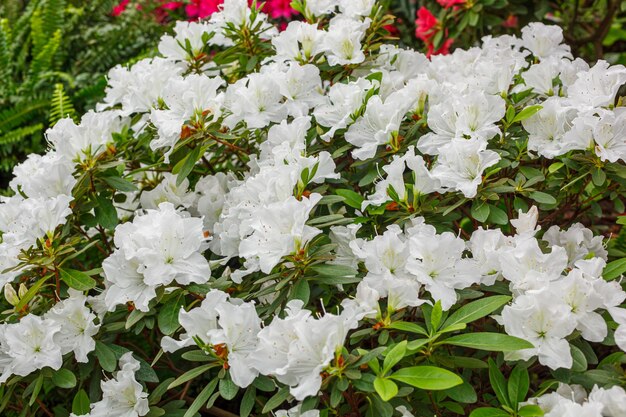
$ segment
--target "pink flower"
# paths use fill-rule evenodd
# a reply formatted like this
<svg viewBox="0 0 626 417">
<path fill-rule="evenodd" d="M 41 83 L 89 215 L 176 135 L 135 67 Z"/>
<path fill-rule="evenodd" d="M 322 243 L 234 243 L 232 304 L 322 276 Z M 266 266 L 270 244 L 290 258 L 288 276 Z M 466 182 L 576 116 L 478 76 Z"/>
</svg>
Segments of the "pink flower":
<svg viewBox="0 0 626 417">
<path fill-rule="evenodd" d="M 267 0 L 263 9 L 268 15 L 275 19 L 283 18 L 287 19 L 298 13 L 291 6 L 291 0 Z"/>
<path fill-rule="evenodd" d="M 447 9 L 448 8 L 458 5 L 465 4 L 466 2 L 466 0 L 437 0 L 438 3 L 443 7 Z"/>
<path fill-rule="evenodd" d="M 175 10 L 183 6 L 183 2 L 177 1 L 174 1 L 170 2 L 166 2 L 160 6 L 159 7 L 160 9 L 167 10 Z"/>
<path fill-rule="evenodd" d="M 417 18 L 415 22 L 416 26 L 416 31 L 415 33 L 416 37 L 428 43 L 438 30 L 437 27 L 438 22 L 436 18 L 429 10 L 422 6 L 417 12 Z"/>
<path fill-rule="evenodd" d="M 129 3 L 130 0 L 121 0 L 119 4 L 112 9 L 111 15 L 116 17 L 122 14 L 126 8 Z"/>
<path fill-rule="evenodd" d="M 211 15 L 219 10 L 219 5 L 223 3 L 223 0 L 191 0 L 191 4 L 188 4 L 185 9 L 187 16 L 191 19 L 200 19 L 205 18 Z"/>
</svg>

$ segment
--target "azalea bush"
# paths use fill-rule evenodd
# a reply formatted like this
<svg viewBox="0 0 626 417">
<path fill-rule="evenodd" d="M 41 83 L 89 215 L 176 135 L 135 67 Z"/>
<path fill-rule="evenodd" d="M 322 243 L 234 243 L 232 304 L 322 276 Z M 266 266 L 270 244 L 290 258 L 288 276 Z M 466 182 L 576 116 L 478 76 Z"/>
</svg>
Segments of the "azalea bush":
<svg viewBox="0 0 626 417">
<path fill-rule="evenodd" d="M 533 23 L 521 29 L 521 36 L 484 37 L 479 46 L 430 57 L 395 45 L 388 29 L 394 20 L 376 0 L 296 1 L 292 4 L 302 17 L 279 32 L 256 2 L 228 0 L 205 22 L 180 21 L 158 44 L 159 55 L 108 72 L 106 94 L 93 112 L 60 120 L 45 134 L 51 148 L 44 155 L 32 154 L 12 171 L 11 196 L 0 199 L 0 280 L 4 288 L 0 337 L 0 413 L 7 416 L 320 416 L 620 417 L 625 415 L 626 311 L 621 275 L 626 271 L 626 234 L 622 231 L 626 177 L 626 111 L 619 89 L 626 81 L 626 67 L 574 59 L 559 27 Z"/>
</svg>

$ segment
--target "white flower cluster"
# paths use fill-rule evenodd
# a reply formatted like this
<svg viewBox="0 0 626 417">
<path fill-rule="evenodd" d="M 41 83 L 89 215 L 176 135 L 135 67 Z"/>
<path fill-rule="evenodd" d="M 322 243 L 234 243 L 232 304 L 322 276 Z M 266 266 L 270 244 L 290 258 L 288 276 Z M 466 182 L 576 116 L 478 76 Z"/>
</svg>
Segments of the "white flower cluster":
<svg viewBox="0 0 626 417">
<path fill-rule="evenodd" d="M 443 309 L 447 310 L 458 302 L 455 290 L 468 288 L 475 284 L 493 285 L 498 280 L 506 280 L 514 297 L 513 303 L 504 307 L 500 320 L 508 334 L 530 341 L 536 348 L 509 353 L 507 359 L 528 359 L 536 355 L 541 363 L 552 368 L 572 368 L 572 358 L 567 338 L 577 329 L 584 339 L 593 342 L 603 342 L 608 332 L 606 322 L 597 311 L 608 311 L 622 324 L 626 311 L 618 307 L 626 298 L 626 294 L 619 283 L 606 281 L 601 277 L 607 254 L 600 237 L 594 237 L 589 229 L 577 224 L 564 231 L 553 226 L 543 236 L 542 242 L 533 236 L 540 230 L 536 226 L 537 210 L 534 206 L 528 213 L 511 222 L 517 229 L 517 235 L 507 237 L 499 229 L 487 230 L 478 228 L 467 242 L 449 232 L 438 234 L 433 226 L 425 224 L 423 218 L 414 218 L 404 232 L 397 226 L 391 226 L 382 234 L 369 241 L 354 237 L 356 230 L 341 226 L 333 228 L 339 244 L 347 245 L 352 251 L 352 258 L 348 255 L 341 261 L 349 265 L 355 258 L 363 262 L 368 272 L 357 288 L 356 301 L 374 312 L 371 317 L 380 316 L 379 298 L 386 297 L 388 308 L 394 311 L 410 306 L 417 306 L 427 301 L 420 298 L 422 289 L 429 292 L 433 300 L 440 301 Z M 616 342 L 624 350 L 623 328 L 616 335 Z M 541 248 L 546 245 L 550 251 L 546 254 Z"/>
<path fill-rule="evenodd" d="M 19 267 L 21 253 L 38 245 L 45 248 L 72 213 L 73 189 L 91 175 L 100 155 L 113 152 L 114 134 L 124 130 L 131 140 L 153 134 L 148 146 L 167 163 L 185 140 L 197 134 L 239 153 L 238 140 L 247 140 L 253 152 L 238 172 L 219 172 L 190 181 L 169 173 L 136 177 L 141 190 L 126 192 L 127 201 L 115 205 L 133 216 L 115 228 L 111 253 L 102 261 L 103 289 L 88 300 L 102 317 L 127 303 L 143 313 L 150 313 L 161 287 L 168 294 L 194 284 L 211 284 L 211 270 L 225 270 L 220 280 L 235 288 L 255 276 L 272 274 L 277 266 L 292 267 L 315 239 L 324 238 L 324 226 L 308 224 L 331 185 L 344 183 L 345 158 L 382 173 L 356 211 L 367 223 L 367 211 L 412 197 L 418 206 L 430 194 L 475 198 L 484 179 L 503 158 L 499 144 L 517 139 L 506 136 L 508 95 L 529 94 L 525 105 L 541 105 L 541 110 L 521 122 L 533 157 L 553 158 L 571 151 L 587 151 L 602 161 L 626 161 L 626 110 L 613 105 L 618 88 L 626 81 L 626 68 L 600 61 L 592 68 L 572 57 L 559 29 L 535 23 L 523 29 L 521 37 L 484 38 L 482 46 L 428 59 L 420 53 L 384 45 L 376 52 L 363 49 L 375 0 L 306 1 L 308 16 L 328 16 L 328 27 L 293 21 L 280 34 L 267 23 L 267 15 L 250 11 L 247 0 L 227 0 L 208 22 L 180 22 L 159 44 L 160 57 L 142 60 L 128 68 L 118 66 L 109 73 L 106 99 L 77 124 L 64 118 L 46 133 L 52 148 L 45 156 L 32 155 L 15 169 L 11 187 L 16 195 L 0 199 L 0 284 L 10 282 L 27 269 Z M 333 244 L 329 263 L 367 271 L 353 294 L 346 294 L 337 313 L 313 314 L 300 300 L 291 300 L 265 324 L 257 310 L 267 299 L 244 300 L 212 288 L 198 305 L 177 315 L 184 332 L 178 338 L 164 337 L 160 343 L 167 353 L 195 344 L 224 365 L 236 386 L 247 387 L 261 374 L 284 384 L 297 401 L 319 394 L 323 373 L 336 366 L 349 333 L 364 319 L 380 319 L 382 298 L 389 313 L 438 301 L 445 312 L 458 303 L 458 290 L 505 281 L 514 297 L 497 318 L 508 334 L 531 342 L 535 348 L 505 354 L 510 360 L 534 358 L 552 369 L 573 367 L 568 337 L 577 332 L 590 342 L 603 342 L 609 333 L 604 315 L 616 321 L 615 343 L 626 351 L 626 310 L 619 307 L 626 297 L 619 283 L 601 278 L 608 256 L 601 238 L 579 223 L 565 230 L 552 226 L 538 239 L 538 212 L 536 206 L 512 221 L 516 234 L 478 227 L 467 241 L 448 230 L 442 233 L 415 214 L 387 227 L 373 227 L 381 233 L 370 239 L 359 237 L 360 223 L 332 227 L 328 235 Z M 70 289 L 69 296 L 41 315 L 25 314 L 17 323 L 0 324 L 0 383 L 15 375 L 24 376 L 44 367 L 61 368 L 64 354 L 73 352 L 77 361 L 85 362 L 100 328 L 84 294 Z M 141 416 L 148 413 L 147 395 L 134 377 L 139 365 L 129 352 L 120 359 L 120 369 L 113 379 L 101 382 L 103 400 L 92 405 L 91 416 Z M 233 46 L 233 27 L 259 32 L 275 53 L 259 64 L 259 70 L 234 80 L 235 64 L 217 68 L 205 55 L 205 47 Z M 583 403 L 563 397 L 545 409 L 550 417 L 591 409 L 605 417 L 623 416 L 623 392 L 595 389 Z M 322 72 L 323 65 L 350 68 L 350 76 L 332 84 Z M 295 409 L 277 411 L 277 416 L 317 417 L 320 412 Z M 413 121 L 423 133 L 410 147 L 403 143 Z M 79 229 L 89 238 L 94 231 L 79 223 Z"/>
<path fill-rule="evenodd" d="M 238 299 L 230 298 L 226 293 L 213 289 L 202 302 L 200 306 L 188 311 L 180 309 L 179 320 L 186 333 L 182 334 L 180 342 L 166 336 L 162 341 L 163 348 L 167 353 L 195 344 L 198 339 L 205 343 L 218 355 L 227 353 L 228 364 L 233 382 L 242 388 L 250 385 L 259 374 L 271 376 L 290 387 L 290 393 L 298 400 L 318 394 L 322 381 L 321 375 L 342 348 L 348 331 L 357 327 L 359 318 L 363 315 L 359 310 L 346 308 L 342 314 L 336 315 L 328 313 L 319 318 L 312 316 L 310 311 L 302 308 L 304 304 L 300 300 L 290 301 L 285 310 L 286 314 L 284 318 L 275 317 L 271 323 L 263 328 L 253 303 L 245 303 Z"/>
<path fill-rule="evenodd" d="M 207 260 L 200 252 L 204 239 L 202 219 L 185 216 L 185 212 L 177 212 L 171 203 L 164 202 L 159 205 L 158 210 L 147 210 L 146 214 L 138 216 L 132 222 L 120 224 L 116 229 L 115 238 L 116 251 L 103 261 L 106 290 L 101 294 L 108 311 L 113 311 L 116 306 L 132 301 L 139 311 L 149 311 L 148 303 L 156 296 L 156 287 L 168 285 L 174 281 L 182 285 L 207 283 L 210 275 L 210 268 Z"/>
<path fill-rule="evenodd" d="M 607 389 L 595 386 L 588 394 L 582 386 L 578 385 L 569 385 L 561 383 L 556 391 L 536 398 L 532 398 L 529 402 L 539 405 L 544 412 L 546 417 L 567 417 L 571 416 L 590 417 L 617 417 L 626 415 L 626 391 L 617 385 Z"/>
<path fill-rule="evenodd" d="M 109 416 L 124 417 L 134 417 L 146 415 L 149 411 L 148 394 L 143 391 L 143 386 L 135 379 L 135 373 L 140 369 L 140 363 L 132 357 L 132 352 L 127 352 L 120 357 L 119 362 L 119 370 L 115 373 L 114 378 L 105 381 L 101 381 L 102 400 L 92 404 L 90 413 L 81 415 L 89 417 L 105 417 Z M 70 417 L 77 417 L 74 413 Z"/>
<path fill-rule="evenodd" d="M 99 331 L 101 325 L 95 323 L 96 316 L 86 305 L 87 298 L 80 292 L 70 289 L 68 298 L 56 304 L 42 317 L 31 314 L 25 315 L 18 324 L 0 324 L 0 367 L 1 371 L 0 382 L 5 383 L 10 376 L 15 375 L 25 376 L 39 369 L 47 367 L 57 370 L 62 366 L 64 354 L 72 352 L 78 362 L 88 363 L 87 354 L 95 349 L 95 342 L 93 338 Z"/>
</svg>

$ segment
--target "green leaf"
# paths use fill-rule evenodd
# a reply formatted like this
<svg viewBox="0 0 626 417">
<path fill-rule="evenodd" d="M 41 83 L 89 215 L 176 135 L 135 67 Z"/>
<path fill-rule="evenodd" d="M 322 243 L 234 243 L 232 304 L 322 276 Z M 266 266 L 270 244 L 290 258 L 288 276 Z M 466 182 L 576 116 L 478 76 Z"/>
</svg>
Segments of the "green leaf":
<svg viewBox="0 0 626 417">
<path fill-rule="evenodd" d="M 489 205 L 483 202 L 482 203 L 475 199 L 471 208 L 471 214 L 474 219 L 482 223 L 486 221 L 490 213 L 490 209 Z"/>
<path fill-rule="evenodd" d="M 229 373 L 228 376 L 224 378 L 219 381 L 219 391 L 222 398 L 226 400 L 232 400 L 237 395 L 239 388 L 232 380 Z"/>
<path fill-rule="evenodd" d="M 542 109 L 542 105 L 533 105 L 525 108 L 518 113 L 515 117 L 512 122 L 513 123 L 525 120 L 532 116 Z"/>
<path fill-rule="evenodd" d="M 494 205 L 489 205 L 490 212 L 488 218 L 489 221 L 495 224 L 502 225 L 506 225 L 509 221 L 508 216 L 505 211 Z"/>
<path fill-rule="evenodd" d="M 361 206 L 364 199 L 361 195 L 351 190 L 347 189 L 336 189 L 336 194 L 344 198 L 345 203 L 349 206 L 359 210 L 361 210 Z"/>
<path fill-rule="evenodd" d="M 201 154 L 201 146 L 196 146 L 187 156 L 176 164 L 172 171 L 173 174 L 177 175 L 176 185 L 180 186 L 185 179 L 193 169 L 195 165 L 200 158 Z"/>
<path fill-rule="evenodd" d="M 470 404 L 477 402 L 477 394 L 473 387 L 465 380 L 462 384 L 446 390 L 445 392 L 449 397 L 455 401 L 463 403 Z"/>
<path fill-rule="evenodd" d="M 76 414 L 77 416 L 87 414 L 90 412 L 90 401 L 88 396 L 84 389 L 80 389 L 74 397 L 72 403 L 72 413 Z"/>
<path fill-rule="evenodd" d="M 507 108 L 505 116 L 505 119 L 508 124 L 511 124 L 513 119 L 515 115 L 515 110 L 514 106 L 510 105 Z"/>
<path fill-rule="evenodd" d="M 158 314 L 157 319 L 158 327 L 163 334 L 168 336 L 174 333 L 178 328 L 180 326 L 178 318 L 181 307 L 184 301 L 182 293 L 177 296 L 169 300 L 166 304 L 162 306 Z"/>
<path fill-rule="evenodd" d="M 138 190 L 137 186 L 131 182 L 120 177 L 103 177 L 103 180 L 113 188 L 120 191 L 125 192 L 130 192 Z"/>
<path fill-rule="evenodd" d="M 69 370 L 64 368 L 60 368 L 59 370 L 55 371 L 52 377 L 52 382 L 58 387 L 67 389 L 75 387 L 77 381 L 74 373 Z"/>
<path fill-rule="evenodd" d="M 511 300 L 510 296 L 501 295 L 478 299 L 463 306 L 450 315 L 448 319 L 444 323 L 442 327 L 445 328 L 461 323 L 469 323 L 488 315 L 507 303 Z"/>
<path fill-rule="evenodd" d="M 183 417 L 191 417 L 195 415 L 205 404 L 214 391 L 218 380 L 214 378 L 210 383 L 206 385 L 203 389 L 198 395 L 185 413 Z"/>
<path fill-rule="evenodd" d="M 295 299 L 302 300 L 305 305 L 308 303 L 310 296 L 310 289 L 309 282 L 303 278 L 299 278 L 293 286 L 291 292 L 291 299 Z"/>
<path fill-rule="evenodd" d="M 100 341 L 96 341 L 95 352 L 101 367 L 108 372 L 112 372 L 116 369 L 117 363 L 116 356 L 113 350 L 109 347 Z"/>
<path fill-rule="evenodd" d="M 527 369 L 522 364 L 518 364 L 512 371 L 507 384 L 508 390 L 508 397 L 515 407 L 512 408 L 517 408 L 517 405 L 525 400 L 529 387 L 529 377 Z"/>
<path fill-rule="evenodd" d="M 605 268 L 602 275 L 605 280 L 610 281 L 618 278 L 622 276 L 622 274 L 626 273 L 626 257 L 624 258 L 618 259 L 608 263 Z"/>
<path fill-rule="evenodd" d="M 502 352 L 513 351 L 525 349 L 529 349 L 534 347 L 531 343 L 525 340 L 504 334 L 484 332 L 480 332 L 476 333 L 472 333 L 456 335 L 442 341 L 439 343 L 471 348 L 475 349 Z"/>
<path fill-rule="evenodd" d="M 386 378 L 376 377 L 373 384 L 376 391 L 380 396 L 383 401 L 388 401 L 396 396 L 398 392 L 398 388 L 396 384 L 391 380 Z"/>
<path fill-rule="evenodd" d="M 474 410 L 470 413 L 469 417 L 510 417 L 510 414 L 500 409 L 489 407 L 482 407 Z"/>
<path fill-rule="evenodd" d="M 538 405 L 525 405 L 518 410 L 518 413 L 519 417 L 539 417 L 544 416 L 544 412 L 543 411 Z"/>
<path fill-rule="evenodd" d="M 605 183 L 606 179 L 606 173 L 600 168 L 595 168 L 591 171 L 593 184 L 599 187 L 603 185 Z"/>
<path fill-rule="evenodd" d="M 447 370 L 432 366 L 416 366 L 412 367 L 400 369 L 389 377 L 393 379 L 424 390 L 444 390 L 462 384 L 463 380 L 457 375 Z"/>
<path fill-rule="evenodd" d="M 489 379 L 493 390 L 501 405 L 504 405 L 510 407 L 511 405 L 508 396 L 508 391 L 506 382 L 504 377 L 502 373 L 499 369 L 494 361 L 490 358 L 488 361 L 489 369 Z"/>
<path fill-rule="evenodd" d="M 43 385 L 44 376 L 41 372 L 38 377 L 29 385 L 25 391 L 25 395 L 26 394 L 31 386 L 33 387 L 32 389 L 32 393 L 29 400 L 28 405 L 31 406 L 35 403 L 37 399 Z"/>
<path fill-rule="evenodd" d="M 254 408 L 256 396 L 256 388 L 253 386 L 249 386 L 246 390 L 242 399 L 240 407 L 240 417 L 248 417 Z"/>
<path fill-rule="evenodd" d="M 201 375 L 209 370 L 214 367 L 219 366 L 214 363 L 212 364 L 208 364 L 197 367 L 190 370 L 186 372 L 174 380 L 173 382 L 169 384 L 168 389 L 169 390 Z"/>
<path fill-rule="evenodd" d="M 268 400 L 263 409 L 262 414 L 268 413 L 286 401 L 289 396 L 289 387 L 283 387 L 273 396 Z"/>
<path fill-rule="evenodd" d="M 382 374 L 383 376 L 390 371 L 393 366 L 397 364 L 401 360 L 402 360 L 406 352 L 407 341 L 404 340 L 397 344 L 389 351 L 385 357 L 383 364 L 383 369 Z"/>
<path fill-rule="evenodd" d="M 538 191 L 534 191 L 529 193 L 530 198 L 539 203 L 544 204 L 556 204 L 557 200 L 552 196 L 549 194 L 542 192 Z"/>
<path fill-rule="evenodd" d="M 96 201 L 96 206 L 94 210 L 95 216 L 98 223 L 103 227 L 108 230 L 112 230 L 117 226 L 118 222 L 117 212 L 112 202 L 112 199 L 106 198 L 100 194 L 95 197 Z"/>
<path fill-rule="evenodd" d="M 393 329 L 402 331 L 412 333 L 420 334 L 425 336 L 429 336 L 428 332 L 421 326 L 415 323 L 399 321 L 393 322 L 386 328 Z"/>
<path fill-rule="evenodd" d="M 570 345 L 570 348 L 573 360 L 573 364 L 571 370 L 571 371 L 576 372 L 583 372 L 587 370 L 588 366 L 587 360 L 583 352 L 577 347 L 573 345 Z"/>
<path fill-rule="evenodd" d="M 61 280 L 64 282 L 70 287 L 79 291 L 86 291 L 94 288 L 97 284 L 95 280 L 85 273 L 81 271 L 70 269 L 59 269 Z"/>
<path fill-rule="evenodd" d="M 431 328 L 435 331 L 437 330 L 442 318 L 442 314 L 443 314 L 442 308 L 440 300 L 438 300 L 433 307 L 430 318 Z"/>
</svg>

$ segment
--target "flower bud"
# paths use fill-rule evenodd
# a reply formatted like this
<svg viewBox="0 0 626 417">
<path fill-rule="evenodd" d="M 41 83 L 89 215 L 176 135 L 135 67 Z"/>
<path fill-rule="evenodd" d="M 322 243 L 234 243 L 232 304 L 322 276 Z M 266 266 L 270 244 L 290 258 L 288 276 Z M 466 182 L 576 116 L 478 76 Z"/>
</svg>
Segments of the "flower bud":
<svg viewBox="0 0 626 417">
<path fill-rule="evenodd" d="M 20 299 L 24 297 L 26 294 L 27 293 L 28 289 L 24 283 L 21 283 L 19 286 L 18 291 L 18 295 Z"/>
<path fill-rule="evenodd" d="M 4 295 L 6 299 L 12 306 L 16 306 L 19 302 L 19 298 L 16 292 L 12 286 L 11 284 L 7 283 L 4 287 Z"/>
</svg>

